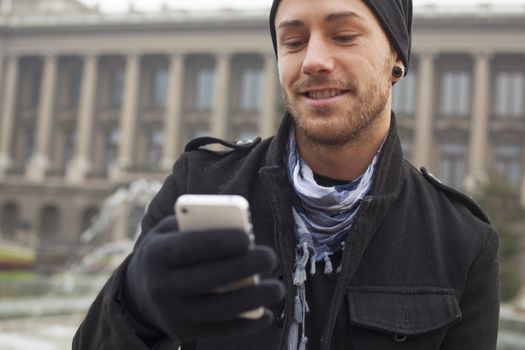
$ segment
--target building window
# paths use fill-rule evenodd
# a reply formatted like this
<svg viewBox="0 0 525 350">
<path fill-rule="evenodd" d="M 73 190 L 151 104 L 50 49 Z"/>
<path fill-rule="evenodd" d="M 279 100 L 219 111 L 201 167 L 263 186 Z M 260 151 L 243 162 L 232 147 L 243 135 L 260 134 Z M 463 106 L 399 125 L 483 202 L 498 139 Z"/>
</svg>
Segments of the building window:
<svg viewBox="0 0 525 350">
<path fill-rule="evenodd" d="M 71 161 L 74 156 L 76 144 L 76 131 L 74 127 L 67 127 L 65 130 L 65 135 L 64 133 L 65 140 L 64 145 L 65 143 L 64 154 L 64 165 L 66 165 Z"/>
<path fill-rule="evenodd" d="M 214 75 L 214 71 L 209 69 L 203 69 L 198 72 L 196 82 L 195 103 L 194 105 L 196 110 L 201 111 L 210 111 L 213 105 Z"/>
<path fill-rule="evenodd" d="M 210 134 L 209 128 L 203 127 L 193 127 L 190 132 L 189 135 L 191 140 L 192 139 L 202 137 L 210 136 L 211 132 Z"/>
<path fill-rule="evenodd" d="M 413 72 L 405 77 L 393 87 L 393 96 L 392 105 L 394 111 L 401 115 L 415 115 L 416 105 L 416 77 Z"/>
<path fill-rule="evenodd" d="M 401 140 L 400 138 L 403 155 L 404 159 L 412 160 L 413 158 L 413 141 L 412 137 L 403 137 L 403 135 L 401 135 Z"/>
<path fill-rule="evenodd" d="M 497 116 L 504 117 L 516 117 L 524 115 L 525 84 L 525 75 L 518 72 L 499 72 L 496 78 L 496 92 L 495 111 Z"/>
<path fill-rule="evenodd" d="M 241 97 L 241 107 L 242 111 L 247 112 L 255 112 L 260 110 L 261 106 L 262 91 L 263 75 L 261 70 L 250 69 L 243 72 L 242 76 Z"/>
<path fill-rule="evenodd" d="M 446 143 L 441 146 L 441 160 L 440 164 L 441 176 L 442 181 L 446 184 L 457 189 L 463 189 L 467 169 L 466 166 L 466 147 L 464 144 L 451 142 L 452 143 Z"/>
<path fill-rule="evenodd" d="M 57 207 L 53 205 L 48 205 L 43 208 L 40 215 L 40 238 L 43 240 L 49 240 L 55 238 L 59 236 L 59 227 L 60 215 L 59 211 Z"/>
<path fill-rule="evenodd" d="M 154 72 L 153 79 L 153 103 L 154 107 L 160 108 L 164 108 L 166 106 L 168 85 L 168 69 L 159 69 Z"/>
<path fill-rule="evenodd" d="M 443 73 L 441 88 L 441 114 L 444 116 L 458 116 L 463 117 L 468 116 L 470 109 L 471 92 L 470 89 L 470 76 L 468 72 L 464 71 L 448 71 Z"/>
<path fill-rule="evenodd" d="M 118 147 L 120 140 L 120 133 L 118 129 L 115 128 L 108 131 L 106 138 L 106 147 L 104 161 L 104 165 L 105 169 L 109 169 L 110 165 L 115 161 L 117 157 Z"/>
<path fill-rule="evenodd" d="M 31 75 L 30 86 L 29 107 L 35 107 L 39 106 L 40 99 L 41 77 L 41 73 L 38 71 L 33 71 Z"/>
<path fill-rule="evenodd" d="M 73 108 L 74 108 L 78 107 L 80 98 L 81 80 L 81 75 L 79 71 L 73 71 L 69 76 L 68 103 L 68 107 Z"/>
<path fill-rule="evenodd" d="M 9 203 L 4 204 L 2 208 L 0 219 L 0 223 L 1 237 L 12 241 L 15 237 L 18 229 L 19 223 L 19 209 L 18 205 L 12 202 L 7 202 Z"/>
<path fill-rule="evenodd" d="M 163 131 L 158 129 L 157 129 L 150 132 L 149 139 L 147 158 L 147 165 L 150 170 L 154 170 L 158 169 L 162 155 L 163 137 Z"/>
<path fill-rule="evenodd" d="M 184 146 L 184 144 L 193 139 L 201 137 L 206 137 L 211 135 L 208 125 L 207 125 L 203 123 L 188 123 L 184 129 L 184 133 L 181 141 L 181 145 Z"/>
<path fill-rule="evenodd" d="M 110 106 L 115 108 L 119 108 L 122 104 L 123 99 L 124 79 L 124 73 L 122 69 L 116 69 L 111 72 L 110 77 Z"/>
<path fill-rule="evenodd" d="M 495 163 L 496 171 L 513 186 L 518 187 L 521 185 L 523 173 L 523 167 L 522 162 L 523 156 L 521 144 L 508 145 L 500 145 L 495 147 Z"/>
<path fill-rule="evenodd" d="M 25 158 L 26 162 L 30 160 L 34 154 L 36 146 L 36 132 L 35 127 L 31 126 L 28 126 L 26 130 L 26 136 L 25 134 L 26 139 L 25 150 Z"/>
</svg>

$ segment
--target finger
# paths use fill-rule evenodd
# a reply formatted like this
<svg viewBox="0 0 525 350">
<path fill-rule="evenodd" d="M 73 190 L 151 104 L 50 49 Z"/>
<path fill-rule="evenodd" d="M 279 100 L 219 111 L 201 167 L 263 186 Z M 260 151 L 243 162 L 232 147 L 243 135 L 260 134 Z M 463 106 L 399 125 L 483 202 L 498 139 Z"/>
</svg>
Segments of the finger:
<svg viewBox="0 0 525 350">
<path fill-rule="evenodd" d="M 194 304 L 191 314 L 187 315 L 189 322 L 205 323 L 208 322 L 213 323 L 222 322 L 235 319 L 242 313 L 266 306 L 275 304 L 284 298 L 285 291 L 282 282 L 275 280 L 266 280 L 258 284 L 225 293 L 218 293 L 192 298 L 190 302 Z"/>
<path fill-rule="evenodd" d="M 153 259 L 162 261 L 170 266 L 181 266 L 192 265 L 207 261 L 212 261 L 245 254 L 248 250 L 250 242 L 248 235 L 242 231 L 234 230 L 219 230 L 213 231 L 208 231 L 178 232 L 171 234 L 157 234 L 155 238 L 151 241 L 148 247 L 148 253 Z"/>
<path fill-rule="evenodd" d="M 264 309 L 264 313 L 262 317 L 256 320 L 252 320 L 237 318 L 228 321 L 217 323 L 194 323 L 189 325 L 183 334 L 187 335 L 188 339 L 203 338 L 215 338 L 231 336 L 233 335 L 238 336 L 257 331 L 270 325 L 273 320 L 273 314 L 269 309 Z"/>
<path fill-rule="evenodd" d="M 277 259 L 273 249 L 263 246 L 256 246 L 241 256 L 193 265 L 189 265 L 182 267 L 178 267 L 169 274 L 169 283 L 175 293 L 181 295 L 189 295 L 206 294 L 217 288 L 225 287 L 229 284 L 234 283 L 254 275 L 272 271 L 275 268 Z"/>
<path fill-rule="evenodd" d="M 154 227 L 152 231 L 154 231 L 158 233 L 169 233 L 178 231 L 178 223 L 175 215 L 171 215 L 166 217 L 162 220 Z"/>
</svg>

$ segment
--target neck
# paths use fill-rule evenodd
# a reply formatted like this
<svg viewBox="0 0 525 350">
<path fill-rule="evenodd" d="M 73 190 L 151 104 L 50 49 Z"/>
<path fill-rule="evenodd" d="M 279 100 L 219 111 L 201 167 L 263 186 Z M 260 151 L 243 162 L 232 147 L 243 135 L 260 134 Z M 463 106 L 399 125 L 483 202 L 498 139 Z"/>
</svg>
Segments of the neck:
<svg viewBox="0 0 525 350">
<path fill-rule="evenodd" d="M 328 145 L 313 143 L 302 134 L 296 131 L 296 140 L 298 152 L 314 173 L 334 179 L 352 181 L 364 173 L 373 159 L 388 134 L 391 122 L 390 107 L 389 109 L 373 122 L 368 128 L 364 130 L 354 139 L 344 144 L 336 145 Z"/>
</svg>

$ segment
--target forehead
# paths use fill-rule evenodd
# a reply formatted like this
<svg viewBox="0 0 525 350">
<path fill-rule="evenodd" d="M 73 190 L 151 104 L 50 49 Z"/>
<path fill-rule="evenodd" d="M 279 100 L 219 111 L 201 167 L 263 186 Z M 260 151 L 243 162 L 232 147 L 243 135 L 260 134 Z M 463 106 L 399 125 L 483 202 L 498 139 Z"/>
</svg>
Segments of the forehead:
<svg viewBox="0 0 525 350">
<path fill-rule="evenodd" d="M 295 26 L 308 24 L 312 22 L 324 22 L 329 23 L 338 19 L 343 19 L 371 26 L 375 26 L 379 29 L 381 28 L 379 23 L 372 12 L 362 0 L 282 0 L 278 8 L 275 19 L 275 26 L 277 31 L 284 26 L 291 25 Z"/>
</svg>

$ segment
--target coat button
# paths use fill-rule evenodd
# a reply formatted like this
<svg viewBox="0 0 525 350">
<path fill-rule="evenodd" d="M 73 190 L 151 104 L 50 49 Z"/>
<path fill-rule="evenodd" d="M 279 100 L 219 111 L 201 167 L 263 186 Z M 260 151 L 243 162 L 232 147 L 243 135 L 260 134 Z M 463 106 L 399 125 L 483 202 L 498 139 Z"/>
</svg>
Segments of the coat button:
<svg viewBox="0 0 525 350">
<path fill-rule="evenodd" d="M 401 343 L 407 340 L 407 336 L 402 335 L 398 334 L 396 334 L 392 336 L 393 340 L 397 343 Z"/>
</svg>

